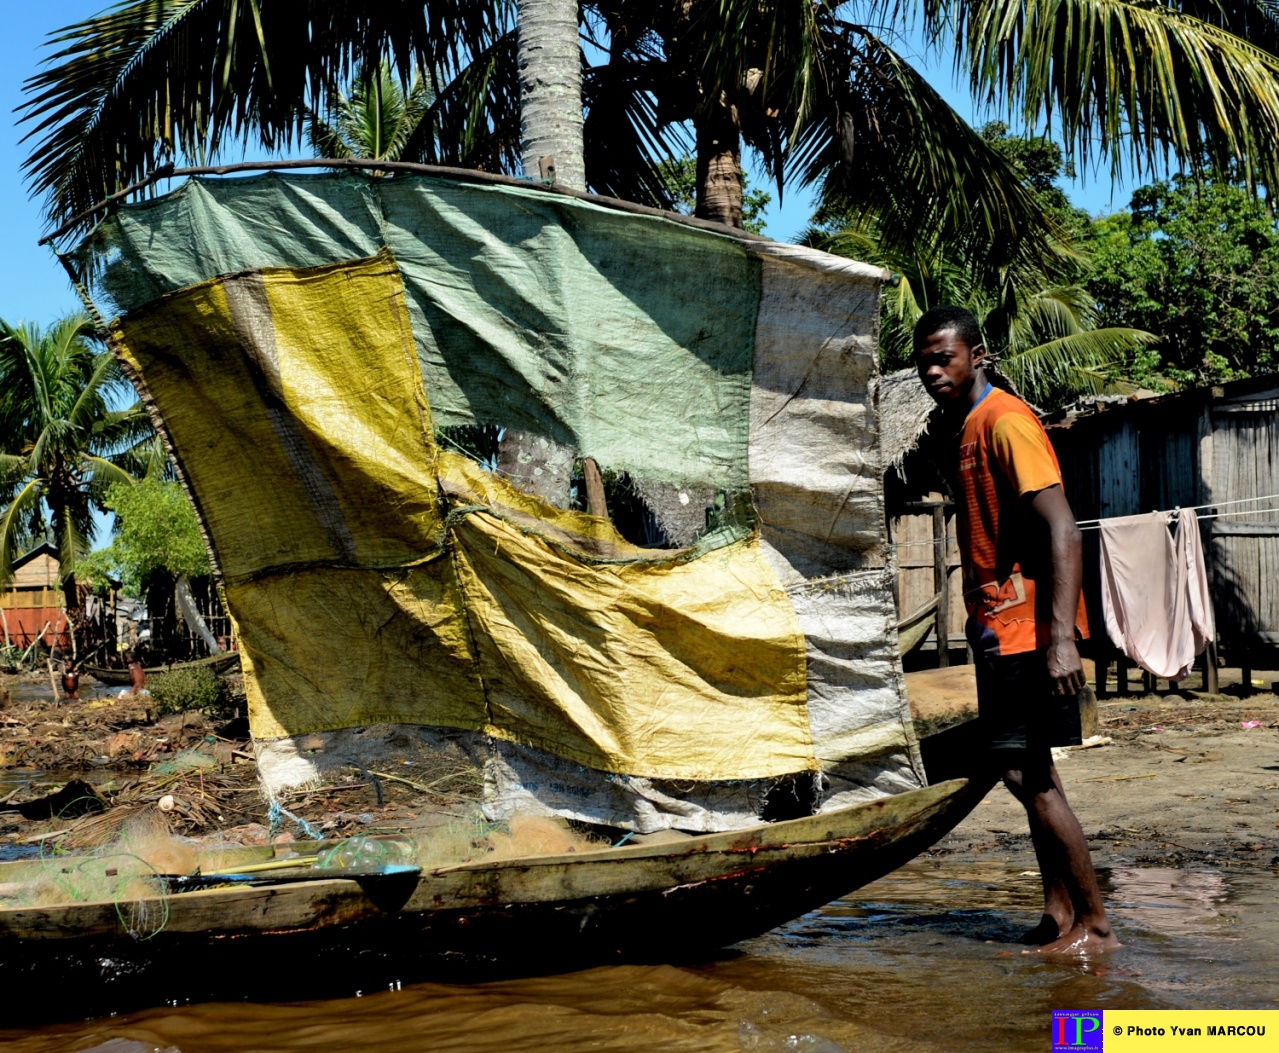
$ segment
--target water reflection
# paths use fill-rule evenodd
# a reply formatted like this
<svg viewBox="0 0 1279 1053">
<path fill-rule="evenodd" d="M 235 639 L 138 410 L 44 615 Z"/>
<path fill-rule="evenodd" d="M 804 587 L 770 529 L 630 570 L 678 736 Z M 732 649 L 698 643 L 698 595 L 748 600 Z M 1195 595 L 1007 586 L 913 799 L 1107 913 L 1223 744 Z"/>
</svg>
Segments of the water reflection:
<svg viewBox="0 0 1279 1053">
<path fill-rule="evenodd" d="M 0 1033 L 0 1040 L 11 1053 L 92 1050 L 98 1053 L 301 1053 L 318 1050 L 405 1051 L 691 1051 L 836 1053 L 870 1048 L 884 1053 L 1045 1049 L 1051 1008 L 1219 1008 L 1276 1006 L 1273 978 L 1279 968 L 1279 917 L 1275 875 L 1123 868 L 1101 876 L 1124 949 L 1103 960 L 1084 962 L 1023 957 L 1017 938 L 1038 917 L 1038 881 L 1020 868 L 949 859 L 938 866 L 923 860 L 797 922 L 695 966 L 617 966 L 572 974 L 477 985 L 421 984 L 334 1001 L 294 1004 L 242 1003 L 160 1009 L 77 1025 Z"/>
<path fill-rule="evenodd" d="M 1216 908 L 1227 899 L 1227 882 L 1220 872 L 1187 871 L 1170 868 L 1115 868 L 1111 872 L 1114 908 L 1152 931 L 1172 935 L 1184 935 L 1213 932 L 1220 938 L 1230 938 L 1230 934 L 1221 931 L 1223 924 L 1231 924 L 1234 916 L 1228 913 L 1224 915 Z"/>
</svg>

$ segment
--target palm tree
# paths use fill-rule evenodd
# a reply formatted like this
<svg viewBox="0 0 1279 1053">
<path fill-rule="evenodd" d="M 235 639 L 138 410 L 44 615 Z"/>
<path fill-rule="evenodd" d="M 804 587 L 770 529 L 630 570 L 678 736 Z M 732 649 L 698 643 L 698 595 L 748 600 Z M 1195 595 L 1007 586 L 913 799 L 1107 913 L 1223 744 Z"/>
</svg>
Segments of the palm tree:
<svg viewBox="0 0 1279 1053">
<path fill-rule="evenodd" d="M 962 240 L 943 241 L 922 239 L 913 253 L 888 251 L 871 230 L 850 225 L 830 231 L 812 227 L 804 236 L 804 242 L 837 254 L 877 263 L 897 273 L 898 280 L 881 301 L 881 359 L 889 369 L 910 365 L 914 325 L 927 309 L 944 303 L 962 306 L 979 319 L 989 356 L 1027 399 L 1046 409 L 1055 408 L 1077 394 L 1128 393 L 1137 387 L 1114 375 L 1133 351 L 1157 342 L 1159 337 L 1141 330 L 1121 327 L 1097 328 L 1097 307 L 1081 283 L 1083 268 L 1066 243 L 1056 243 L 1058 256 L 1050 273 L 1022 260 L 1002 274 L 995 284 L 983 284 L 974 277 L 981 274 L 966 257 L 971 248 Z"/>
<path fill-rule="evenodd" d="M 896 30 L 914 23 L 935 47 L 954 54 L 979 100 L 1005 106 L 1032 124 L 1048 119 L 1080 162 L 1153 164 L 1169 154 L 1190 168 L 1208 170 L 1234 161 L 1254 185 L 1279 186 L 1279 61 L 1279 15 L 1263 0 L 1161 0 L 1140 6 L 1127 0 L 950 0 L 920 5 L 891 0 L 685 0 L 585 0 L 583 29 L 606 60 L 587 66 L 581 87 L 587 134 L 585 183 L 596 191 L 661 204 L 669 199 L 662 163 L 685 152 L 689 125 L 697 148 L 699 215 L 739 222 L 741 146 L 750 146 L 777 183 L 821 181 L 826 195 L 881 218 L 881 238 L 899 246 L 930 225 L 978 231 L 988 247 L 1042 243 L 1043 218 L 1010 171 L 890 44 Z M 126 0 L 109 11 L 55 33 L 49 67 L 29 81 L 25 116 L 37 141 L 25 166 L 35 192 L 47 196 L 50 219 L 64 220 L 171 159 L 208 160 L 234 140 L 273 151 L 301 137 L 308 107 L 321 107 L 326 86 L 389 56 L 406 89 L 415 69 L 427 70 L 434 99 L 423 124 L 424 160 L 513 172 L 520 164 L 520 94 L 540 80 L 527 64 L 535 37 L 516 33 L 516 4 L 507 0 Z M 566 0 L 520 0 L 519 16 L 527 20 L 562 8 Z M 570 84 L 573 63 L 554 52 L 555 85 Z M 567 152 L 555 147 L 562 182 L 573 184 Z M 534 163 L 542 148 L 529 133 L 526 161 Z M 892 224 L 884 220 L 886 198 L 899 199 Z"/>
<path fill-rule="evenodd" d="M 93 329 L 85 314 L 71 314 L 43 330 L 31 324 L 13 326 L 0 320 L 0 503 L 0 586 L 11 580 L 11 564 L 23 539 L 51 534 L 59 548 L 63 592 L 69 616 L 78 609 L 73 568 L 89 551 L 93 510 L 104 511 L 102 500 L 110 483 L 133 480 L 135 474 L 155 468 L 158 456 L 151 423 L 138 401 L 125 409 L 110 408 L 133 392 L 110 353 L 91 344 Z"/>
<path fill-rule="evenodd" d="M 395 161 L 408 159 L 405 154 L 406 149 L 420 142 L 416 135 L 427 115 L 432 99 L 430 85 L 420 73 L 415 74 L 407 91 L 403 90 L 389 63 L 384 60 L 371 70 L 357 70 L 349 96 L 340 88 L 331 89 L 329 111 L 325 116 L 310 112 L 307 131 L 308 139 L 317 157 L 348 158 Z"/>
<path fill-rule="evenodd" d="M 541 159 L 548 157 L 554 160 L 554 181 L 571 189 L 586 189 L 583 137 L 581 51 L 578 36 L 578 0 L 518 0 L 518 63 L 520 83 L 521 161 L 526 176 L 541 175 Z"/>
</svg>

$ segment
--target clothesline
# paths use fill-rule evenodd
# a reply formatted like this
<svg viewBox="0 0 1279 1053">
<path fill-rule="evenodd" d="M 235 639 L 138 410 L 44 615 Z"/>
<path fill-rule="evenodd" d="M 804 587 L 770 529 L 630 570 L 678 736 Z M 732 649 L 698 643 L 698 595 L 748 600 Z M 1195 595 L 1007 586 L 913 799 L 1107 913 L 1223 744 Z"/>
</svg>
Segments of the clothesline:
<svg viewBox="0 0 1279 1053">
<path fill-rule="evenodd" d="M 1279 500 L 1279 494 L 1273 494 L 1220 502 L 1213 502 L 1197 506 L 1184 506 L 1180 509 L 1155 510 L 1166 514 L 1178 510 L 1191 510 L 1198 512 L 1203 509 L 1228 507 L 1240 504 Z M 1279 512 L 1279 507 L 1271 508 L 1253 508 L 1228 512 L 1218 512 L 1196 516 L 1200 521 L 1235 516 L 1265 514 Z M 893 542 L 895 548 L 931 546 L 944 542 L 949 543 L 954 535 L 949 535 L 944 538 L 938 538 Z M 1081 530 L 1090 530 L 1099 529 L 1101 520 L 1094 519 L 1076 522 Z"/>
<path fill-rule="evenodd" d="M 1197 512 L 1203 509 L 1224 507 L 1253 502 L 1269 501 L 1279 499 L 1279 494 L 1272 494 L 1257 497 L 1237 499 L 1232 501 L 1212 502 L 1197 506 L 1179 506 L 1185 510 L 1192 510 Z M 1094 527 L 1100 525 L 1101 519 L 1078 521 L 1077 525 L 1081 527 Z M 1217 513 L 1217 514 L 1197 517 L 1203 519 L 1215 518 L 1228 514 L 1246 514 L 1244 513 Z M 1275 509 L 1256 509 L 1247 511 L 1267 512 Z M 1175 509 L 1155 510 L 1165 512 L 1171 512 Z"/>
</svg>

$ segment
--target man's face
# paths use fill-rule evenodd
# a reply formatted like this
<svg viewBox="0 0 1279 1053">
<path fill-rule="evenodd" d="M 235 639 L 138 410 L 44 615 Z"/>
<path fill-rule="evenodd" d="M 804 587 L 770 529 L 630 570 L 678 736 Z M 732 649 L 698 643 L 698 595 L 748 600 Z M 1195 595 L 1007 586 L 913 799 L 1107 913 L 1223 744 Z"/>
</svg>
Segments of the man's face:
<svg viewBox="0 0 1279 1053">
<path fill-rule="evenodd" d="M 946 406 L 966 397 L 972 388 L 985 355 L 984 347 L 979 344 L 971 349 L 952 328 L 937 332 L 926 338 L 915 352 L 915 363 L 921 380 L 931 397 L 940 405 Z"/>
</svg>

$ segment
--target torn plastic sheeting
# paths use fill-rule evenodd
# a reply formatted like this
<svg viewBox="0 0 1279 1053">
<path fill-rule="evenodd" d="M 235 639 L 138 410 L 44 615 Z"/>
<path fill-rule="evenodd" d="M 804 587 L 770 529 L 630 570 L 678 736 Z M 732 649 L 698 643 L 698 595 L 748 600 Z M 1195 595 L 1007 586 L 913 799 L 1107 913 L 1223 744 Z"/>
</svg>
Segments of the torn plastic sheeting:
<svg viewBox="0 0 1279 1053">
<path fill-rule="evenodd" d="M 815 766 L 805 707 L 804 641 L 790 604 L 754 541 L 741 542 L 688 562 L 586 565 L 496 518 L 477 511 L 455 527 L 459 579 L 472 622 L 492 727 L 496 734 L 602 770 L 653 777 L 710 780 L 755 778 L 811 769 Z"/>
</svg>

